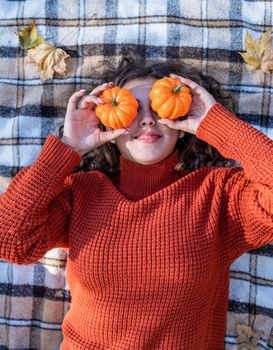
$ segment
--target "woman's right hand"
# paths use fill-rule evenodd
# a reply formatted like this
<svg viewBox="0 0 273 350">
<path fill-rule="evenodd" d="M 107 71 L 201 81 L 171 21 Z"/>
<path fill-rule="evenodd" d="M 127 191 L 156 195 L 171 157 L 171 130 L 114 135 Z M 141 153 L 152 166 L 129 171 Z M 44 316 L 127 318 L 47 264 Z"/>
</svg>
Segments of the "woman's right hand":
<svg viewBox="0 0 273 350">
<path fill-rule="evenodd" d="M 113 83 L 106 83 L 97 87 L 88 95 L 84 96 L 86 90 L 81 90 L 75 93 L 70 97 L 65 118 L 63 135 L 62 137 L 62 141 L 76 151 L 82 156 L 86 153 L 96 148 L 109 141 L 113 140 L 126 133 L 127 129 L 117 129 L 109 131 L 103 131 L 98 127 L 99 121 L 95 113 L 95 109 L 96 105 L 103 102 L 98 97 L 105 89 L 113 87 Z"/>
</svg>

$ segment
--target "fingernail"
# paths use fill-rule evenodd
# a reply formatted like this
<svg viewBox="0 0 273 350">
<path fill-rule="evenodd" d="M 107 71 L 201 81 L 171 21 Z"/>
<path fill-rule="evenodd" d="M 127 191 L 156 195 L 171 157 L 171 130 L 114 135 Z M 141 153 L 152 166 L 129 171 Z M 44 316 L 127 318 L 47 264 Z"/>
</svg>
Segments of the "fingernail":
<svg viewBox="0 0 273 350">
<path fill-rule="evenodd" d="M 85 92 L 86 90 L 87 89 L 82 89 L 78 92 Z"/>
<path fill-rule="evenodd" d="M 162 119 L 158 120 L 158 122 L 162 124 L 166 124 L 168 122 L 165 120 L 160 120 Z"/>
</svg>

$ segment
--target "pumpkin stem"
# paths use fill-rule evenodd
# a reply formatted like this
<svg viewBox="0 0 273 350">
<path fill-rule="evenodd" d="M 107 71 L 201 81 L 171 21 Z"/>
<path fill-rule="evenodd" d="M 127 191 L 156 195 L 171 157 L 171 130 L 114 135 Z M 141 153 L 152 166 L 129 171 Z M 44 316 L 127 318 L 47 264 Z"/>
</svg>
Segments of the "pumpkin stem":
<svg viewBox="0 0 273 350">
<path fill-rule="evenodd" d="M 181 84 L 177 86 L 174 88 L 173 89 L 174 94 L 175 93 L 179 93 L 181 88 L 182 87 L 186 85 L 182 83 Z"/>
<path fill-rule="evenodd" d="M 116 98 L 115 98 L 111 101 L 110 105 L 113 106 L 117 106 L 118 104 L 116 100 Z"/>
</svg>

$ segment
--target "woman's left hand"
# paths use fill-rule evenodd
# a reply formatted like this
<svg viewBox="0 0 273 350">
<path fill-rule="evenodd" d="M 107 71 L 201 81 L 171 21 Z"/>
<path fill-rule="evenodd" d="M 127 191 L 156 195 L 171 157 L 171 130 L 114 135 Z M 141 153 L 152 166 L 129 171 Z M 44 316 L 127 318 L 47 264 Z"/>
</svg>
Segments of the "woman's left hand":
<svg viewBox="0 0 273 350">
<path fill-rule="evenodd" d="M 170 77 L 178 79 L 181 79 L 182 82 L 189 87 L 192 95 L 192 101 L 190 109 L 187 118 L 184 120 L 180 120 L 160 119 L 159 122 L 166 125 L 172 129 L 181 130 L 192 134 L 196 134 L 198 128 L 201 122 L 204 118 L 211 107 L 213 107 L 216 103 L 216 101 L 212 95 L 204 88 L 199 85 L 195 82 L 189 79 L 174 74 L 170 74 Z"/>
</svg>

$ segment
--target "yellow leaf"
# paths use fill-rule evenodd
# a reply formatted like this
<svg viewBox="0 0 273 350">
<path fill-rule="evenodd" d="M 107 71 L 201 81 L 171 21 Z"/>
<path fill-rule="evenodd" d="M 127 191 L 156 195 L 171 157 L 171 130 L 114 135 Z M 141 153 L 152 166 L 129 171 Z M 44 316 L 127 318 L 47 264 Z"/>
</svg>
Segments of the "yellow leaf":
<svg viewBox="0 0 273 350">
<path fill-rule="evenodd" d="M 260 68 L 261 64 L 259 59 L 257 57 L 249 55 L 250 54 L 244 53 L 239 53 L 243 58 L 245 62 L 250 66 L 248 67 L 252 69 L 256 69 Z"/>
<path fill-rule="evenodd" d="M 245 38 L 245 47 L 246 53 L 240 52 L 239 53 L 243 58 L 248 67 L 252 69 L 257 69 L 261 68 L 265 73 L 269 73 L 273 69 L 272 62 L 272 39 L 271 30 L 269 30 L 262 34 L 259 39 L 254 39 L 251 34 L 247 32 Z"/>
<path fill-rule="evenodd" d="M 253 39 L 250 33 L 247 32 L 246 34 L 245 41 L 245 49 L 249 55 L 254 55 L 256 54 L 257 46 L 257 40 Z"/>
<path fill-rule="evenodd" d="M 45 80 L 52 79 L 55 73 L 57 73 L 62 76 L 66 76 L 66 66 L 65 59 L 70 56 L 63 50 L 47 43 L 45 43 L 40 45 L 33 49 L 28 50 L 27 63 L 34 63 L 37 65 L 41 80 Z"/>
<path fill-rule="evenodd" d="M 19 43 L 21 48 L 27 50 L 31 48 L 33 48 L 43 43 L 44 41 L 45 40 L 41 37 L 38 37 L 37 34 L 36 26 L 35 21 L 32 21 L 30 25 L 25 27 L 20 31 L 17 33 L 19 37 Z"/>
<path fill-rule="evenodd" d="M 271 47 L 272 45 L 271 46 L 272 42 L 272 39 L 271 30 L 268 30 L 268 31 L 262 34 L 260 40 L 260 46 L 261 54 L 265 54 L 264 53 L 266 49 Z"/>
<path fill-rule="evenodd" d="M 271 48 L 266 49 L 261 61 L 261 69 L 262 69 L 264 73 L 269 73 L 271 69 L 272 71 L 273 69 L 273 47 L 269 47 Z"/>
</svg>

